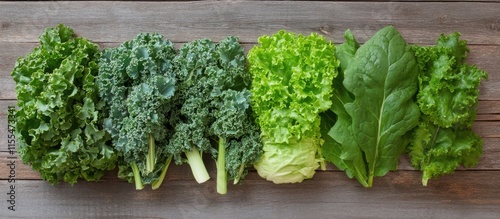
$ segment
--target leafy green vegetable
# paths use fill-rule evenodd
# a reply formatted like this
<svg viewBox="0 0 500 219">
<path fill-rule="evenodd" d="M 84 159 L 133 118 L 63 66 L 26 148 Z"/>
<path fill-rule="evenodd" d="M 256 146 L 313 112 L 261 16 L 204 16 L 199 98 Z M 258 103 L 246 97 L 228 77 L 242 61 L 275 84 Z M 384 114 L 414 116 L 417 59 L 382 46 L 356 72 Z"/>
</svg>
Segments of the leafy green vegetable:
<svg viewBox="0 0 500 219">
<path fill-rule="evenodd" d="M 328 110 L 321 114 L 322 118 L 321 127 L 321 132 L 325 142 L 323 145 L 323 154 L 326 160 L 335 164 L 341 170 L 345 171 L 350 178 L 355 177 L 363 186 L 368 187 L 368 175 L 363 152 L 356 142 L 348 139 L 355 139 L 349 127 L 352 123 L 352 119 L 344 107 L 344 103 L 349 103 L 353 102 L 354 97 L 352 93 L 345 88 L 343 84 L 344 78 L 344 72 L 348 65 L 353 64 L 353 60 L 359 45 L 355 39 L 354 35 L 348 29 L 344 34 L 346 42 L 336 47 L 336 56 L 340 62 L 339 71 L 338 76 L 334 79 L 333 84 L 334 88 L 332 98 L 332 105 L 331 110 Z M 346 137 L 334 139 L 329 134 L 334 131 Z"/>
<path fill-rule="evenodd" d="M 448 36 L 441 35 L 438 39 L 436 46 L 421 46 L 415 45 L 414 48 L 419 66 L 422 72 L 419 76 L 419 82 L 418 103 L 423 114 L 427 115 L 437 125 L 448 128 L 456 124 L 467 126 L 471 126 L 475 119 L 477 109 L 479 90 L 478 89 L 481 79 L 486 78 L 487 74 L 473 65 L 467 65 L 464 61 L 469 51 L 464 40 L 459 40 L 460 33 L 455 33 Z"/>
<path fill-rule="evenodd" d="M 482 153 L 482 139 L 472 131 L 471 126 L 475 119 L 477 110 L 480 80 L 487 77 L 487 73 L 474 66 L 467 65 L 464 61 L 469 51 L 464 40 L 459 40 L 459 32 L 446 36 L 442 34 L 437 40 L 436 46 L 414 46 L 418 64 L 421 70 L 419 77 L 419 91 L 417 97 L 418 104 L 423 115 L 418 126 L 414 131 L 412 139 L 408 148 L 412 163 L 415 168 L 422 170 L 422 184 L 426 186 L 429 179 L 445 174 L 451 173 L 460 165 L 471 167 L 476 165 Z"/>
<path fill-rule="evenodd" d="M 250 114 L 250 93 L 247 88 L 250 83 L 250 76 L 247 71 L 243 50 L 236 37 L 227 37 L 217 44 L 207 39 L 202 39 L 187 43 L 180 49 L 179 55 L 174 59 L 177 67 L 178 91 L 178 102 L 180 110 L 179 119 L 175 127 L 175 132 L 170 142 L 169 150 L 175 157 L 176 163 L 189 162 L 196 180 L 200 183 L 206 181 L 209 177 L 201 158 L 200 153 L 209 152 L 217 158 L 217 191 L 224 195 L 227 191 L 227 179 L 234 179 L 237 183 L 246 173 L 246 166 L 252 164 L 260 156 L 262 148 L 258 128 Z M 217 150 L 211 147 L 211 141 L 217 145 Z M 182 154 L 186 155 L 187 160 L 183 158 Z"/>
<path fill-rule="evenodd" d="M 346 32 L 346 43 L 339 47 L 337 54 L 341 62 L 341 73 L 339 79 L 343 77 L 342 86 L 339 81 L 334 82 L 336 92 L 332 98 L 333 104 L 331 110 L 323 115 L 324 123 L 323 136 L 328 143 L 323 146 L 325 158 L 347 173 L 348 177 L 355 177 L 363 186 L 368 187 L 372 186 L 374 176 L 384 176 L 388 171 L 397 169 L 398 159 L 408 143 L 408 133 L 417 125 L 420 112 L 413 99 L 417 89 L 417 81 L 418 67 L 413 53 L 410 47 L 394 27 L 389 26 L 379 31 L 363 45 L 357 48 L 357 44 L 350 31 Z M 328 128 L 335 122 L 334 126 L 327 132 Z"/>
<path fill-rule="evenodd" d="M 137 189 L 142 189 L 144 184 L 152 184 L 154 190 L 159 187 L 164 178 L 171 156 L 166 149 L 170 135 L 169 129 L 170 121 L 167 116 L 174 109 L 172 105 L 175 88 L 175 77 L 172 62 L 175 56 L 175 50 L 173 45 L 170 41 L 164 40 L 161 34 L 140 33 L 137 37 L 115 48 L 109 48 L 103 51 L 99 66 L 98 84 L 100 95 L 106 103 L 108 108 L 108 116 L 105 122 L 105 128 L 111 134 L 115 148 L 123 155 L 123 161 L 119 163 L 119 177 L 134 181 Z"/>
<path fill-rule="evenodd" d="M 443 175 L 453 173 L 455 169 L 461 165 L 468 167 L 476 166 L 482 153 L 482 146 L 483 142 L 481 138 L 469 128 L 462 128 L 458 127 L 446 128 L 433 124 L 427 115 L 422 115 L 419 125 L 415 129 L 408 149 L 412 165 L 416 168 L 422 171 L 422 183 L 425 187 L 430 179 Z"/>
<path fill-rule="evenodd" d="M 252 93 L 252 106 L 262 131 L 263 147 L 264 153 L 255 166 L 260 176 L 277 183 L 287 183 L 300 182 L 313 176 L 316 170 L 320 165 L 324 170 L 324 163 L 320 149 L 322 141 L 320 134 L 320 120 L 319 113 L 328 109 L 331 105 L 332 80 L 337 74 L 338 62 L 334 55 L 335 49 L 333 44 L 322 37 L 314 33 L 307 37 L 284 31 L 280 31 L 272 36 L 263 36 L 259 38 L 259 45 L 250 50 L 248 56 L 253 81 L 251 89 Z"/>
<path fill-rule="evenodd" d="M 99 47 L 85 38 L 77 37 L 72 29 L 61 24 L 54 28 L 47 28 L 39 38 L 40 44 L 24 57 L 18 59 L 11 75 L 16 83 L 16 89 L 19 110 L 15 113 L 17 120 L 15 125 L 16 135 L 19 141 L 18 148 L 21 160 L 40 173 L 43 179 L 53 184 L 62 181 L 73 184 L 80 178 L 90 181 L 97 181 L 103 176 L 105 172 L 114 168 L 116 164 L 117 155 L 109 145 L 110 136 L 102 128 L 102 115 L 103 103 L 99 101 L 95 80 L 98 70 Z"/>
<path fill-rule="evenodd" d="M 233 179 L 236 185 L 247 173 L 246 167 L 256 162 L 262 153 L 262 145 L 260 137 L 260 131 L 251 113 L 250 106 L 250 92 L 247 88 L 251 85 L 251 79 L 246 66 L 246 61 L 244 51 L 236 37 L 228 37 L 218 43 L 216 47 L 219 58 L 219 63 L 218 68 L 223 71 L 214 71 L 215 75 L 209 75 L 209 79 L 204 83 L 211 83 L 213 87 L 210 97 L 211 101 L 211 113 L 215 120 L 210 127 L 210 133 L 215 136 L 215 141 L 218 142 L 217 165 L 217 191 L 221 194 L 227 193 L 227 179 Z"/>
<path fill-rule="evenodd" d="M 207 181 L 210 177 L 203 162 L 201 154 L 206 151 L 213 153 L 217 152 L 211 148 L 210 140 L 208 137 L 208 129 L 211 119 L 208 105 L 211 91 L 211 87 L 209 83 L 205 83 L 208 79 L 208 72 L 219 70 L 213 66 L 217 66 L 217 60 L 215 55 L 215 44 L 207 39 L 202 40 L 198 40 L 184 44 L 180 49 L 178 54 L 174 60 L 176 71 L 177 88 L 175 106 L 179 112 L 171 117 L 176 120 L 173 125 L 174 129 L 174 133 L 167 148 L 168 152 L 174 155 L 174 159 L 177 164 L 187 162 L 190 166 L 195 179 L 199 184 Z M 182 156 L 185 155 L 186 159 Z"/>
</svg>

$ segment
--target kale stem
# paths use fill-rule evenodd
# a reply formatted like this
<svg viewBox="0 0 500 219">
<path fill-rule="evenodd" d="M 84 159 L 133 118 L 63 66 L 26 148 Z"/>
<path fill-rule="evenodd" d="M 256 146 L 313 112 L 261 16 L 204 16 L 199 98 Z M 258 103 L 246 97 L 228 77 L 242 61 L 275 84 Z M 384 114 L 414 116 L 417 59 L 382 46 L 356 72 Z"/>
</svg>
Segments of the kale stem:
<svg viewBox="0 0 500 219">
<path fill-rule="evenodd" d="M 173 157 L 171 154 L 167 159 L 164 166 L 160 176 L 159 177 L 159 178 L 152 183 L 152 189 L 154 190 L 158 189 L 161 185 L 166 175 L 166 173 L 170 163 L 171 163 Z"/>
<path fill-rule="evenodd" d="M 155 161 L 155 140 L 152 134 L 150 132 L 149 137 L 149 145 L 148 154 L 146 158 L 146 174 L 148 174 L 154 171 Z"/>
<path fill-rule="evenodd" d="M 134 178 L 136 189 L 137 190 L 142 190 L 144 187 L 142 183 L 141 176 L 138 168 L 136 163 L 134 161 L 131 165 L 133 172 Z"/>
<path fill-rule="evenodd" d="M 245 169 L 245 164 L 241 164 L 239 169 L 238 174 L 234 180 L 234 184 L 238 184 Z"/>
<path fill-rule="evenodd" d="M 225 139 L 221 137 L 219 137 L 218 151 L 217 164 L 217 192 L 220 194 L 226 194 L 227 192 L 227 175 L 225 165 Z"/>
<path fill-rule="evenodd" d="M 197 149 L 193 147 L 191 151 L 186 151 L 185 154 L 188 160 L 188 162 L 191 168 L 193 175 L 195 179 L 198 183 L 203 183 L 210 179 L 206 168 L 202 159 L 201 154 Z"/>
</svg>

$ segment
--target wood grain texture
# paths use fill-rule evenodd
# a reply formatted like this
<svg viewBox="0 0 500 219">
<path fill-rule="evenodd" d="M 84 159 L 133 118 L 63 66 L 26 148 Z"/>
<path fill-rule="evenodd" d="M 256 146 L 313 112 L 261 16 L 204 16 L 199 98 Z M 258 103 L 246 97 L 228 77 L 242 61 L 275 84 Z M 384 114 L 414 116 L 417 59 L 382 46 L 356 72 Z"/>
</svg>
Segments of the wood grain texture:
<svg viewBox="0 0 500 219">
<path fill-rule="evenodd" d="M 293 30 L 298 33 L 308 34 L 312 31 L 318 31 L 327 37 L 342 40 L 343 32 L 349 27 L 362 43 L 385 25 L 394 25 L 412 43 L 432 43 L 439 33 L 458 31 L 472 44 L 500 45 L 500 19 L 498 15 L 500 4 L 488 2 L 456 2 L 452 3 L 436 2 L 423 3 L 415 2 L 316 2 L 273 2 L 233 1 L 209 2 L 39 2 L 0 2 L 0 42 L 36 42 L 39 34 L 47 27 L 63 23 L 72 27 L 84 36 L 98 42 L 120 42 L 133 38 L 139 31 L 159 32 L 175 42 L 184 42 L 204 37 L 209 37 L 218 40 L 227 35 L 239 35 L 243 42 L 252 42 L 260 35 L 273 33 L 281 29 Z"/>
<path fill-rule="evenodd" d="M 146 189 L 142 191 L 135 191 L 133 185 L 124 182 L 108 181 L 96 183 L 87 182 L 77 183 L 72 187 L 66 184 L 54 186 L 40 181 L 17 181 L 17 212 L 8 212 L 2 208 L 1 210 L 3 217 L 14 217 L 21 214 L 26 217 L 47 218 L 312 218 L 464 218 L 498 218 L 500 214 L 500 187 L 491 187 L 492 183 L 500 183 L 500 175 L 492 175 L 488 171 L 460 172 L 447 176 L 439 181 L 430 181 L 427 187 L 421 186 L 419 173 L 412 171 L 389 172 L 384 178 L 375 180 L 373 189 L 365 189 L 339 172 L 325 172 L 314 179 L 298 184 L 288 184 L 278 185 L 258 179 L 247 179 L 243 185 L 229 185 L 227 196 L 216 195 L 215 181 L 211 180 L 203 184 L 198 184 L 192 180 L 167 181 L 160 189 L 153 191 Z M 5 188 L 8 184 L 4 181 L 0 181 L 0 188 Z"/>
<path fill-rule="evenodd" d="M 0 218 L 254 218 L 496 218 L 500 218 L 500 86 L 500 0 L 466 1 L 402 1 L 398 2 L 390 1 L 318 1 L 314 2 L 294 1 L 174 1 L 167 2 L 145 1 L 26 2 L 12 2 L 0 1 L 0 194 Z M 10 170 L 7 165 L 10 161 L 7 146 L 7 106 L 16 104 L 15 85 L 10 75 L 16 59 L 32 50 L 44 28 L 59 24 L 69 25 L 80 35 L 100 44 L 101 48 L 115 46 L 134 37 L 140 32 L 159 32 L 179 46 L 188 41 L 205 37 L 218 41 L 228 35 L 239 36 L 247 52 L 254 45 L 260 35 L 276 33 L 280 28 L 304 34 L 316 32 L 337 43 L 343 43 L 343 32 L 349 27 L 360 42 L 364 42 L 379 29 L 387 25 L 394 25 L 410 43 L 432 44 L 441 32 L 448 33 L 459 31 L 469 44 L 471 52 L 467 61 L 487 71 L 490 78 L 481 84 L 478 114 L 473 129 L 484 138 L 484 153 L 477 167 L 470 169 L 459 168 L 455 173 L 430 181 L 426 188 L 421 185 L 421 173 L 411 167 L 408 156 L 401 156 L 397 171 L 375 179 L 373 188 L 367 190 L 332 165 L 327 165 L 327 171 L 317 171 L 314 179 L 298 184 L 277 185 L 260 178 L 253 169 L 242 185 L 229 185 L 227 196 L 217 195 L 215 184 L 216 168 L 212 159 L 205 157 L 211 180 L 204 184 L 196 184 L 188 165 L 172 165 L 161 188 L 152 192 L 149 188 L 136 192 L 133 185 L 117 178 L 117 170 L 111 171 L 99 182 L 79 182 L 72 187 L 63 183 L 53 186 L 40 179 L 39 174 L 16 158 L 16 212 L 7 209 Z"/>
</svg>

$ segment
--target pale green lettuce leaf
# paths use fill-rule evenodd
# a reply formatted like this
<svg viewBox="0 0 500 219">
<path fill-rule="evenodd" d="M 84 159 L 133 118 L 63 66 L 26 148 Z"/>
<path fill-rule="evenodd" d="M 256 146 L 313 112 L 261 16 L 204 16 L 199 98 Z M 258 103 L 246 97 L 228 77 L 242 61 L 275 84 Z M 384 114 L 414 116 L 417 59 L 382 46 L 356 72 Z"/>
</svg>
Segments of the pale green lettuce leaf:
<svg viewBox="0 0 500 219">
<path fill-rule="evenodd" d="M 297 35 L 290 32 L 281 31 L 271 36 L 263 36 L 259 38 L 259 45 L 250 50 L 248 56 L 250 67 L 250 72 L 253 78 L 251 91 L 252 95 L 252 108 L 257 116 L 257 121 L 262 129 L 262 137 L 267 139 L 264 143 L 264 153 L 259 162 L 254 165 L 260 175 L 270 180 L 281 183 L 290 182 L 299 182 L 306 178 L 311 178 L 314 171 L 308 171 L 319 167 L 318 161 L 324 167 L 322 159 L 314 159 L 321 153 L 319 147 L 322 141 L 320 137 L 320 118 L 319 113 L 328 109 L 331 105 L 332 80 L 337 74 L 337 68 L 339 64 L 334 55 L 335 51 L 334 45 L 315 33 L 308 36 Z M 298 159 L 294 156 L 283 154 L 282 158 L 285 165 L 278 166 L 279 160 L 279 153 L 287 154 L 298 151 L 302 154 L 310 154 L 306 157 Z M 299 175 L 289 174 L 296 171 L 307 173 Z M 276 169 L 272 169 L 273 165 Z"/>
<path fill-rule="evenodd" d="M 319 168 L 323 158 L 317 153 L 321 140 L 318 138 L 304 138 L 298 141 L 290 138 L 288 143 L 277 143 L 267 139 L 263 139 L 264 144 L 262 157 L 255 163 L 256 168 L 258 168 L 258 174 L 262 177 L 267 179 L 277 184 L 286 183 L 298 183 L 304 181 L 302 180 L 312 178 L 317 168 Z"/>
</svg>

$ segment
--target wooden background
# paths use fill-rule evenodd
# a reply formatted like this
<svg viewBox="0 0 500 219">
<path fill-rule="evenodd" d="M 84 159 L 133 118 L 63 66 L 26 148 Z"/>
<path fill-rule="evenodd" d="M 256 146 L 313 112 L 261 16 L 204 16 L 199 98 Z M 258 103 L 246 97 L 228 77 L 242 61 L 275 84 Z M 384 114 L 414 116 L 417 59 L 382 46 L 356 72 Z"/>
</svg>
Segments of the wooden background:
<svg viewBox="0 0 500 219">
<path fill-rule="evenodd" d="M 343 2 L 251 1 L 154 2 L 0 2 L 0 218 L 362 218 L 366 217 L 395 218 L 500 218 L 500 0 L 471 1 L 404 1 L 400 2 L 370 1 Z M 364 42 L 378 30 L 387 25 L 394 25 L 409 43 L 432 44 L 441 32 L 448 33 L 459 31 L 469 44 L 471 51 L 468 61 L 489 72 L 489 79 L 481 84 L 479 113 L 473 129 L 484 138 L 484 155 L 475 169 L 460 169 L 454 174 L 430 181 L 427 187 L 421 186 L 420 173 L 410 166 L 407 157 L 401 157 L 399 170 L 375 179 L 373 188 L 367 189 L 331 166 L 325 171 L 318 171 L 314 178 L 299 184 L 276 185 L 261 178 L 252 171 L 243 185 L 230 185 L 226 196 L 217 195 L 215 188 L 215 169 L 212 160 L 206 160 L 212 180 L 198 185 L 191 175 L 189 167 L 172 165 L 161 188 L 155 191 L 148 189 L 135 191 L 134 186 L 116 178 L 116 172 L 111 172 L 99 183 L 80 182 L 72 187 L 66 184 L 51 185 L 41 179 L 37 173 L 16 160 L 16 212 L 8 210 L 7 195 L 9 191 L 7 157 L 7 106 L 16 104 L 15 85 L 10 73 L 17 58 L 24 55 L 37 45 L 37 38 L 46 27 L 54 26 L 63 23 L 73 28 L 77 34 L 89 38 L 104 47 L 115 46 L 134 37 L 140 32 L 158 32 L 179 45 L 192 40 L 207 37 L 217 41 L 228 35 L 238 36 L 248 51 L 260 35 L 272 34 L 282 29 L 304 34 L 318 32 L 336 43 L 343 43 L 343 32 L 349 27 L 360 42 Z"/>
</svg>

